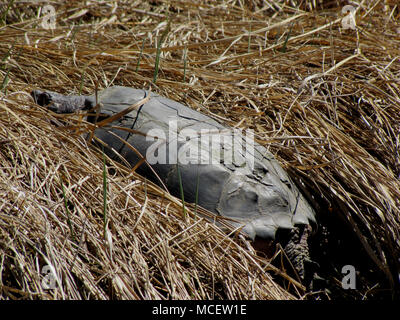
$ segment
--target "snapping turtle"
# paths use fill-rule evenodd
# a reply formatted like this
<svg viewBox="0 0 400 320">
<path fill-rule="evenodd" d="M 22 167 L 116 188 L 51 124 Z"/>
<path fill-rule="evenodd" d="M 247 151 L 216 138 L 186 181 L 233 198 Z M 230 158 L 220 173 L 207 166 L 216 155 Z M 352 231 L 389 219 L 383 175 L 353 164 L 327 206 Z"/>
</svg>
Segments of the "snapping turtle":
<svg viewBox="0 0 400 320">
<path fill-rule="evenodd" d="M 282 228 L 292 230 L 297 226 L 308 226 L 315 221 L 315 213 L 304 197 L 270 152 L 259 144 L 253 141 L 251 136 L 224 126 L 207 116 L 177 102 L 147 91 L 119 86 L 113 86 L 98 93 L 97 102 L 95 96 L 65 96 L 57 93 L 34 90 L 32 95 L 37 103 L 59 113 L 68 113 L 76 111 L 93 109 L 98 101 L 100 111 L 95 115 L 88 116 L 88 121 L 94 122 L 117 114 L 131 106 L 130 111 L 121 117 L 117 117 L 109 125 L 96 128 L 95 135 L 108 146 L 105 151 L 110 157 L 117 159 L 124 158 L 133 168 L 145 156 L 148 162 L 139 166 L 137 172 L 145 176 L 156 183 L 163 183 L 173 195 L 180 197 L 182 187 L 185 201 L 194 202 L 214 213 L 234 219 L 236 227 L 242 227 L 242 231 L 250 238 L 274 239 L 277 230 Z M 134 147 L 142 156 L 129 147 L 124 140 Z M 135 103 L 137 108 L 131 108 Z M 146 98 L 142 103 L 137 103 Z"/>
</svg>

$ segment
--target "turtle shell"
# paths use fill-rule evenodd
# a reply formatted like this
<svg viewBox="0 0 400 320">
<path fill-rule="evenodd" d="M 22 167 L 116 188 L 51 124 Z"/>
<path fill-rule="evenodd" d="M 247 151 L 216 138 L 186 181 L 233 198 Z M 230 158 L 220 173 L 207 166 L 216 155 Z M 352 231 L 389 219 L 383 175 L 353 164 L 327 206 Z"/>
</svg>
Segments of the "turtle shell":
<svg viewBox="0 0 400 320">
<path fill-rule="evenodd" d="M 105 151 L 111 157 L 118 160 L 122 157 L 133 167 L 145 156 L 147 163 L 138 167 L 137 172 L 156 183 L 162 182 L 174 196 L 181 197 L 182 187 L 185 202 L 194 202 L 214 213 L 234 219 L 233 225 L 240 228 L 251 239 L 258 237 L 274 240 L 276 231 L 281 228 L 290 229 L 297 225 L 309 224 L 315 221 L 315 212 L 285 171 L 267 149 L 253 140 L 251 132 L 243 132 L 222 125 L 210 117 L 177 102 L 148 91 L 120 86 L 112 86 L 98 93 L 98 101 L 101 108 L 100 113 L 102 118 L 114 115 L 130 107 L 150 95 L 150 100 L 104 127 L 95 130 L 95 135 L 108 146 Z M 47 92 L 35 91 L 33 95 L 39 103 L 46 104 L 52 109 L 59 112 L 72 112 L 74 102 L 77 109 L 93 108 L 95 104 L 95 96 L 86 96 L 84 101 L 78 96 L 64 96 Z M 94 121 L 94 117 L 88 117 L 88 121 Z"/>
</svg>

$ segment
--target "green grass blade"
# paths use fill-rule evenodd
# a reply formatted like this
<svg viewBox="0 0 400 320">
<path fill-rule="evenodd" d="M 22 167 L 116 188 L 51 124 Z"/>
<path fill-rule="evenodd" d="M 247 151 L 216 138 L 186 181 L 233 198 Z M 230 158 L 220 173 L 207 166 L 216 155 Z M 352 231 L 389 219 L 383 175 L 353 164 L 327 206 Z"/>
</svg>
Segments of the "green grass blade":
<svg viewBox="0 0 400 320">
<path fill-rule="evenodd" d="M 10 0 L 7 5 L 7 7 L 3 13 L 1 17 L 1 21 L 2 25 L 6 25 L 7 24 L 6 21 L 6 17 L 8 13 L 8 12 L 13 4 L 14 2 L 14 0 Z"/>
<path fill-rule="evenodd" d="M 106 230 L 108 221 L 107 210 L 107 174 L 105 157 L 104 148 L 102 145 L 103 164 L 103 219 L 104 237 L 106 240 Z"/>
<path fill-rule="evenodd" d="M 171 20 L 167 19 L 167 25 L 161 36 L 157 42 L 156 55 L 155 63 L 155 67 L 153 79 L 153 83 L 155 84 L 158 76 L 158 74 L 160 62 L 161 48 L 164 41 L 170 29 L 170 21 Z"/>
<path fill-rule="evenodd" d="M 68 200 L 66 194 L 65 189 L 62 178 L 61 176 L 60 179 L 62 190 L 63 197 L 65 210 L 66 210 L 67 218 L 67 222 L 70 230 L 72 241 L 75 242 L 75 235 L 72 224 L 70 212 L 68 208 Z"/>
<path fill-rule="evenodd" d="M 185 218 L 186 216 L 186 212 L 184 196 L 184 192 L 182 180 L 181 175 L 180 166 L 179 168 L 179 163 L 177 163 L 177 168 L 178 180 L 180 189 L 180 193 L 183 206 L 183 214 Z"/>
<path fill-rule="evenodd" d="M 195 202 L 195 207 L 194 212 L 196 217 L 197 215 L 197 211 L 198 199 L 199 185 L 200 179 L 199 175 L 199 171 L 197 171 L 197 178 L 196 185 Z"/>
<path fill-rule="evenodd" d="M 251 21 L 250 24 L 249 28 L 248 41 L 248 48 L 247 52 L 250 53 L 251 37 L 251 32 L 252 30 L 251 25 Z"/>
<path fill-rule="evenodd" d="M 184 53 L 184 68 L 183 83 L 187 82 L 186 81 L 186 77 L 187 63 L 187 44 L 185 44 Z"/>
<path fill-rule="evenodd" d="M 293 23 L 292 23 L 288 32 L 287 37 L 286 35 L 285 41 L 281 49 L 279 50 L 283 53 L 285 53 L 287 50 L 287 43 L 291 35 L 291 34 L 293 27 Z"/>
<path fill-rule="evenodd" d="M 136 67 L 135 72 L 138 72 L 141 59 L 143 54 L 144 46 L 146 38 L 144 38 L 142 42 L 141 48 L 137 63 Z"/>
<path fill-rule="evenodd" d="M 153 82 L 155 85 L 158 76 L 159 66 L 160 61 L 161 45 L 159 40 L 157 47 L 155 63 L 154 75 L 153 76 Z"/>
<path fill-rule="evenodd" d="M 6 73 L 0 85 L 0 91 L 4 90 L 5 95 L 7 91 L 6 89 L 9 82 L 9 76 L 10 70 L 9 70 L 6 62 L 9 57 L 11 57 L 12 52 L 13 48 L 14 50 L 16 39 L 10 48 L 7 52 L 2 59 L 2 63 L 3 61 L 5 65 L 0 68 L 6 71 Z M 19 54 L 18 53 L 17 58 L 19 57 Z"/>
<path fill-rule="evenodd" d="M 85 67 L 82 71 L 79 90 L 79 95 L 81 95 L 83 90 L 84 81 L 85 77 L 85 75 L 86 65 Z"/>
<path fill-rule="evenodd" d="M 6 95 L 6 89 L 9 82 L 9 69 L 7 69 L 6 73 L 0 86 L 0 90 L 1 92 L 4 88 L 4 92 Z"/>
</svg>

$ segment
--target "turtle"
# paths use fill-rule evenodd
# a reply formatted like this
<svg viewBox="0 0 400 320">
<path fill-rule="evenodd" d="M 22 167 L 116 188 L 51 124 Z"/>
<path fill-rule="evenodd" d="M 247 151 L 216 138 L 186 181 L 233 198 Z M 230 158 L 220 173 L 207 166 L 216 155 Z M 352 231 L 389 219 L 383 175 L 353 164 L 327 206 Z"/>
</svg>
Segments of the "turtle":
<svg viewBox="0 0 400 320">
<path fill-rule="evenodd" d="M 309 233 L 316 221 L 315 211 L 300 190 L 272 154 L 263 146 L 255 141 L 250 132 L 231 128 L 203 113 L 153 92 L 146 90 L 120 86 L 112 86 L 92 95 L 64 95 L 51 91 L 33 90 L 31 94 L 37 104 L 44 106 L 57 113 L 71 113 L 80 110 L 92 110 L 99 108 L 96 112 L 88 113 L 87 121 L 94 122 L 118 115 L 107 126 L 97 126 L 93 134 L 103 143 L 105 153 L 112 158 L 138 168 L 137 172 L 150 180 L 167 188 L 171 194 L 180 198 L 183 192 L 185 202 L 195 202 L 200 206 L 217 215 L 231 218 L 235 227 L 253 242 L 256 238 L 274 240 L 278 229 L 289 230 L 294 240 L 287 245 L 287 253 L 301 277 L 304 275 L 304 260 L 308 253 L 306 244 Z"/>
</svg>

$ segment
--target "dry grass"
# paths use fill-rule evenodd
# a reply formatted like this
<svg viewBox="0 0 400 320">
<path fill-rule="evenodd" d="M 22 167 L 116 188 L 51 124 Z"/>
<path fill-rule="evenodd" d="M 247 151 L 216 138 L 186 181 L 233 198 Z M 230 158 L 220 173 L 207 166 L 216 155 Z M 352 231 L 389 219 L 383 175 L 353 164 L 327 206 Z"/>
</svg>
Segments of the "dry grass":
<svg viewBox="0 0 400 320">
<path fill-rule="evenodd" d="M 55 29 L 44 29 L 38 16 L 39 4 L 15 4 L 3 7 L 0 35 L 1 76 L 0 129 L 0 299 L 154 299 L 163 298 L 186 299 L 289 299 L 303 297 L 301 286 L 257 255 L 247 240 L 229 236 L 218 228 L 190 212 L 183 214 L 180 202 L 122 166 L 108 161 L 107 218 L 104 222 L 102 155 L 70 131 L 57 129 L 54 123 L 65 121 L 75 123 L 80 118 L 50 114 L 33 103 L 28 94 L 34 87 L 65 93 L 92 93 L 96 89 L 116 84 L 140 88 L 152 86 L 152 90 L 206 113 L 227 124 L 255 130 L 258 142 L 267 146 L 294 177 L 303 181 L 322 222 L 332 216 L 340 218 L 357 240 L 357 247 L 371 262 L 369 269 L 382 281 L 370 280 L 367 272 L 359 286 L 360 296 L 369 298 L 376 289 L 397 292 L 400 257 L 400 162 L 399 158 L 400 90 L 400 11 L 396 1 L 362 1 L 356 15 L 357 29 L 344 29 L 341 25 L 343 1 L 163 1 L 85 1 L 61 1 L 54 5 L 57 14 Z M 41 285 L 43 265 L 52 265 L 57 274 L 58 283 L 55 290 L 44 290 Z M 156 84 L 152 84 L 158 40 L 164 35 Z M 285 278 L 291 293 L 273 281 Z"/>
<path fill-rule="evenodd" d="M 201 219 L 183 215 L 181 206 L 178 201 L 151 184 L 121 168 L 107 178 L 108 183 L 106 224 L 104 224 L 103 183 L 101 155 L 90 149 L 80 140 L 66 132 L 56 130 L 43 110 L 35 111 L 22 107 L 20 103 L 13 100 L 2 104 L 1 128 L 8 130 L 1 133 L 8 137 L 2 141 L 1 204 L 2 291 L 3 297 L 40 298 L 62 298 L 75 299 L 90 298 L 159 299 L 165 297 L 180 299 L 244 298 L 257 297 L 273 298 L 290 297 L 274 284 L 265 272 L 268 268 L 267 264 L 245 248 L 243 242 L 236 243 L 215 227 Z M 41 287 L 41 269 L 46 264 L 52 264 L 60 281 L 58 289 L 45 292 Z"/>
</svg>

